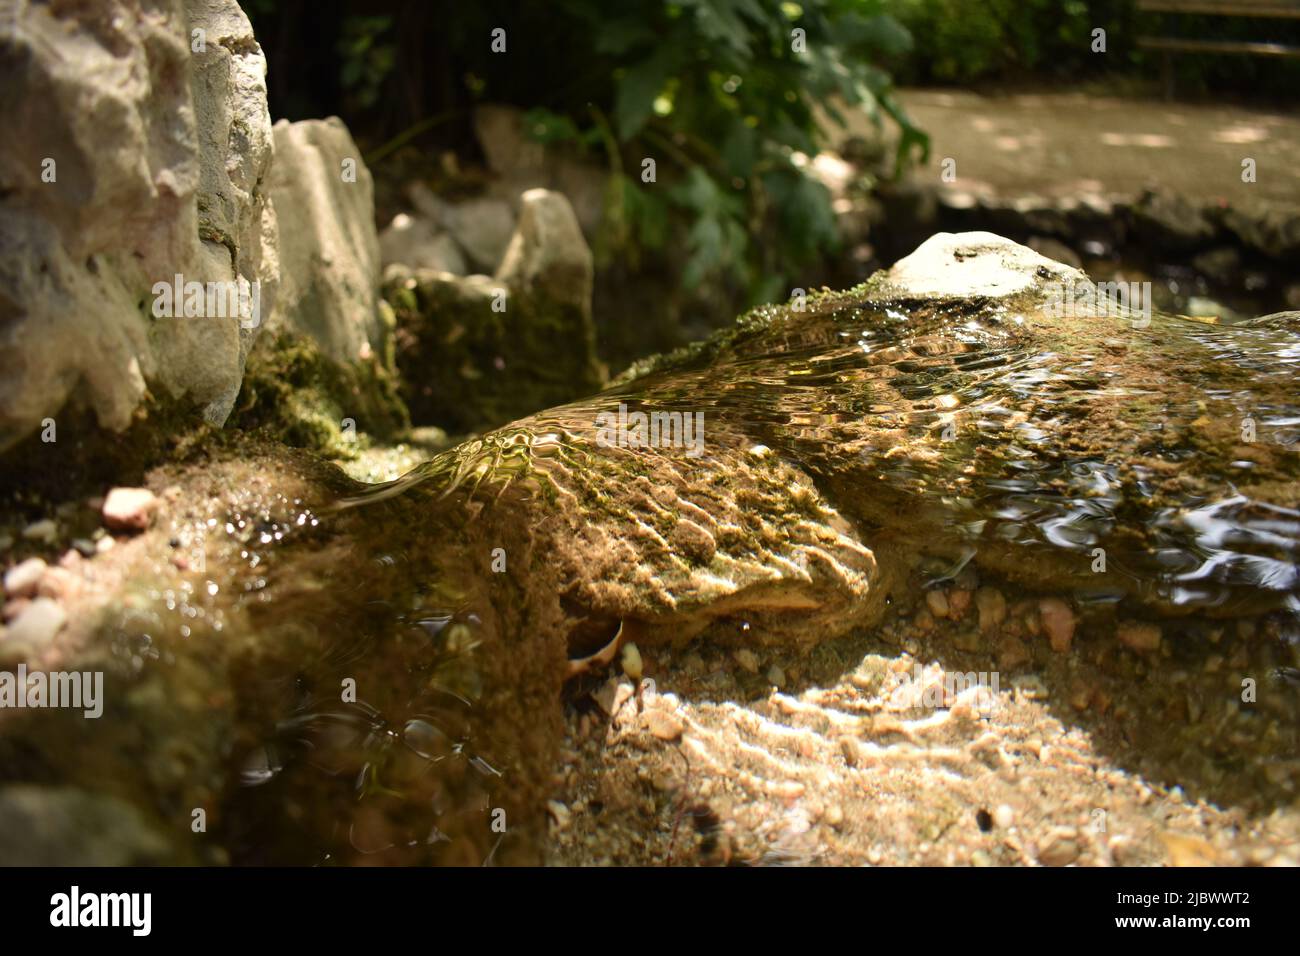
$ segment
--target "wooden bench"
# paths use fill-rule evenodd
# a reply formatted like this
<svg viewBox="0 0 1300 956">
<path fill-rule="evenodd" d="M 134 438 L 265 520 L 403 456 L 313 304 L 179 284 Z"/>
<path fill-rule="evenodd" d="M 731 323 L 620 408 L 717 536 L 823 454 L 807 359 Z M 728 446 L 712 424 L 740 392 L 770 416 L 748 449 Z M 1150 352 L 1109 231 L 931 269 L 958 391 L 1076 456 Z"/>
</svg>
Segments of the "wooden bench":
<svg viewBox="0 0 1300 956">
<path fill-rule="evenodd" d="M 1171 55 L 1177 52 L 1207 53 L 1286 57 L 1300 57 L 1300 46 L 1269 42 L 1142 36 L 1137 41 L 1140 48 L 1161 51 L 1166 96 L 1173 97 L 1173 78 Z M 1197 14 L 1239 18 L 1300 19 L 1300 0 L 1138 0 L 1138 9 L 1143 12 L 1190 15 Z"/>
</svg>

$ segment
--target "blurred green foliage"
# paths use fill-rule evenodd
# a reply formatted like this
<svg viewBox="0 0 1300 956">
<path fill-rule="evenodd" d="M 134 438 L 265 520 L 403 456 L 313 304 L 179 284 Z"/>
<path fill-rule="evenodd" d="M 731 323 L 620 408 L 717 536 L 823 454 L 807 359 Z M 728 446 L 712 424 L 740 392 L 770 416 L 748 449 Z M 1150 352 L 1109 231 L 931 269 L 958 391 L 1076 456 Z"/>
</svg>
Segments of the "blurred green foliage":
<svg viewBox="0 0 1300 956">
<path fill-rule="evenodd" d="M 839 110 L 865 111 L 879 128 L 890 125 L 896 130 L 896 172 L 913 156 L 925 156 L 930 145 L 893 98 L 890 74 L 879 65 L 909 55 L 913 38 L 886 10 L 886 0 L 575 0 L 485 0 L 470 4 L 433 0 L 244 0 L 271 59 L 271 105 L 308 116 L 338 111 L 361 140 L 382 143 L 371 159 L 436 128 L 441 144 L 460 150 L 473 134 L 468 119 L 478 102 L 508 103 L 527 110 L 529 135 L 540 141 L 578 150 L 608 169 L 605 225 L 595 244 L 598 258 L 636 268 L 648 252 L 686 250 L 682 278 L 689 289 L 714 281 L 753 301 L 787 294 L 786 277 L 834 249 L 837 237 L 828 192 L 805 172 L 806 160 L 823 147 L 824 125 L 844 122 Z M 491 49 L 495 30 L 505 30 L 505 53 Z M 642 178 L 646 158 L 655 160 L 655 179 Z"/>
<path fill-rule="evenodd" d="M 917 38 L 917 54 L 895 65 L 895 78 L 905 84 L 1038 83 L 1049 81 L 1076 83 L 1093 79 L 1136 81 L 1151 87 L 1160 78 L 1161 54 L 1142 50 L 1137 43 L 1139 36 L 1165 36 L 1201 39 L 1270 41 L 1293 45 L 1300 44 L 1300 21 L 1284 19 L 1202 14 L 1164 14 L 1139 11 L 1136 0 L 889 0 L 885 8 Z M 1276 58 L 1182 53 L 1174 61 L 1180 94 L 1235 93 L 1255 98 L 1264 95 L 1292 100 L 1300 78 L 1300 62 Z M 1091 33 L 1097 27 L 1106 31 L 1107 49 L 1103 56 L 1091 51 Z"/>
<path fill-rule="evenodd" d="M 1095 27 L 1113 27 L 1117 16 L 1124 16 L 1133 6 L 1132 0 L 1093 2 L 1086 0 L 893 0 L 888 5 L 896 17 L 920 38 L 925 55 L 906 64 L 909 80 L 947 83 L 1006 78 L 1031 72 L 1075 71 L 1090 55 L 1090 31 Z"/>
<path fill-rule="evenodd" d="M 597 244 L 597 255 L 636 261 L 643 251 L 661 248 L 673 234 L 673 222 L 684 223 L 687 261 L 682 280 L 688 289 L 717 277 L 737 284 L 756 302 L 785 294 L 786 270 L 796 268 L 835 248 L 837 238 L 828 193 L 803 169 L 803 159 L 820 151 L 824 134 L 819 117 L 843 124 L 840 109 L 865 110 L 879 126 L 889 120 L 899 129 L 896 168 L 928 150 L 928 138 L 910 122 L 893 97 L 890 75 L 875 64 L 911 50 L 911 35 L 884 11 L 884 0 L 807 0 L 777 4 L 752 0 L 628 0 L 614 8 L 601 0 L 558 0 L 551 13 L 569 25 L 570 44 L 553 56 L 556 75 L 573 68 L 604 81 L 576 83 L 528 113 L 529 134 L 543 143 L 569 143 L 603 158 L 610 171 L 604 231 Z M 646 159 L 654 159 L 654 182 L 646 182 Z M 771 237 L 761 246 L 751 236 Z"/>
<path fill-rule="evenodd" d="M 397 50 L 392 35 L 393 22 L 390 16 L 377 15 L 373 16 L 349 16 L 342 20 L 338 50 L 341 64 L 339 80 L 345 95 L 353 101 L 354 108 L 365 110 L 373 108 L 379 100 L 385 83 L 397 63 Z"/>
</svg>

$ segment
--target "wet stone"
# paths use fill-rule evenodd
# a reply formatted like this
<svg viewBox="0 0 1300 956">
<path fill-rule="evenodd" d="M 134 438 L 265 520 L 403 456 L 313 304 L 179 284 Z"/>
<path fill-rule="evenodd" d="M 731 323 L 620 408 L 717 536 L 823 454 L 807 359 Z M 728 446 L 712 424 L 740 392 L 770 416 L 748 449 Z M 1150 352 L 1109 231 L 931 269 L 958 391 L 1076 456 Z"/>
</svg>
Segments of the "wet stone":
<svg viewBox="0 0 1300 956">
<path fill-rule="evenodd" d="M 105 526 L 115 532 L 139 532 L 148 528 L 154 512 L 158 505 L 158 500 L 151 490 L 141 488 L 117 487 L 110 491 L 103 504 L 102 515 Z"/>
</svg>

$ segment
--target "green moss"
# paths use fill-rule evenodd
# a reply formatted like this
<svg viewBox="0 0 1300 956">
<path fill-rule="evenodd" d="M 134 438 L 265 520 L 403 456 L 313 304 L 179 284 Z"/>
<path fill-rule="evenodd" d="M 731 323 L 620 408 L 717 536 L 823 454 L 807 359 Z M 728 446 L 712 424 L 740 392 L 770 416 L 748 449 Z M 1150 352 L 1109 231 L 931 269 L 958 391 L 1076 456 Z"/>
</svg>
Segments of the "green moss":
<svg viewBox="0 0 1300 956">
<path fill-rule="evenodd" d="M 243 385 L 229 424 L 239 428 L 260 430 L 289 445 L 313 450 L 330 457 L 352 459 L 371 437 L 386 441 L 399 440 L 409 429 L 409 419 L 393 374 L 376 358 L 343 365 L 324 357 L 311 341 L 288 332 L 260 336 L 247 363 Z"/>
<path fill-rule="evenodd" d="M 58 502 L 102 494 L 106 486 L 114 484 L 141 485 L 147 472 L 162 461 L 186 459 L 213 439 L 219 431 L 204 422 L 200 408 L 187 398 L 179 401 L 146 394 L 143 404 L 134 412 L 130 426 L 120 434 L 100 427 L 94 411 L 77 402 L 69 402 L 53 416 L 56 423 L 56 441 L 46 443 L 39 428 L 0 454 L 0 497 L 11 500 Z M 37 508 L 29 517 L 44 516 Z"/>
</svg>

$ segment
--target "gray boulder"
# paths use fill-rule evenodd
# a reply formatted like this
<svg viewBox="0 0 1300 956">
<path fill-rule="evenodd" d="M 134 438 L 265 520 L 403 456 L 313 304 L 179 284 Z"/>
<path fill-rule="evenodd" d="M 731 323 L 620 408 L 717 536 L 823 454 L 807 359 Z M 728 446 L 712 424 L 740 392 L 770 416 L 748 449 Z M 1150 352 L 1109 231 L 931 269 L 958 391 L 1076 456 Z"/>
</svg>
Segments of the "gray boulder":
<svg viewBox="0 0 1300 956">
<path fill-rule="evenodd" d="M 324 355 L 338 362 L 353 362 L 373 354 L 384 354 L 387 333 L 378 311 L 378 287 L 380 271 L 380 246 L 374 222 L 373 179 L 343 121 L 333 118 L 292 123 L 282 120 L 274 126 L 276 162 L 270 178 L 270 191 L 280 226 L 279 251 L 283 282 L 272 326 L 299 332 L 313 339 Z"/>
<path fill-rule="evenodd" d="M 458 275 L 467 275 L 469 268 L 461 249 L 449 235 L 440 232 L 423 216 L 399 213 L 379 236 L 382 266 L 401 264 L 416 269 L 427 269 Z"/>
<path fill-rule="evenodd" d="M 494 274 L 515 231 L 516 219 L 511 203 L 504 199 L 485 196 L 451 202 L 435 194 L 423 182 L 415 181 L 408 185 L 407 194 L 416 214 L 412 218 L 421 225 L 411 235 L 415 242 L 424 237 L 450 238 L 466 265 L 459 269 L 443 269 L 443 263 L 415 261 L 416 257 L 409 248 L 405 250 L 406 258 L 385 259 L 385 264 L 396 262 L 416 268 L 433 268 L 465 275 L 472 270 L 488 275 Z M 438 251 L 439 257 L 447 257 L 445 246 Z M 449 264 L 457 264 L 454 257 Z"/>
<path fill-rule="evenodd" d="M 475 109 L 474 120 L 476 136 L 483 150 L 487 164 L 496 177 L 489 194 L 508 203 L 517 212 L 521 211 L 520 196 L 534 188 L 546 188 L 562 193 L 569 201 L 588 241 L 595 242 L 604 216 L 609 175 L 601 166 L 565 154 L 563 150 L 547 148 L 527 134 L 524 112 L 514 107 L 484 103 Z"/>
<path fill-rule="evenodd" d="M 590 329 L 591 299 L 594 271 L 592 255 L 586 243 L 572 207 L 563 194 L 535 188 L 522 195 L 520 223 L 509 243 L 497 273 L 497 279 L 518 293 L 544 304 L 547 308 L 575 316 L 579 325 Z"/>
</svg>

